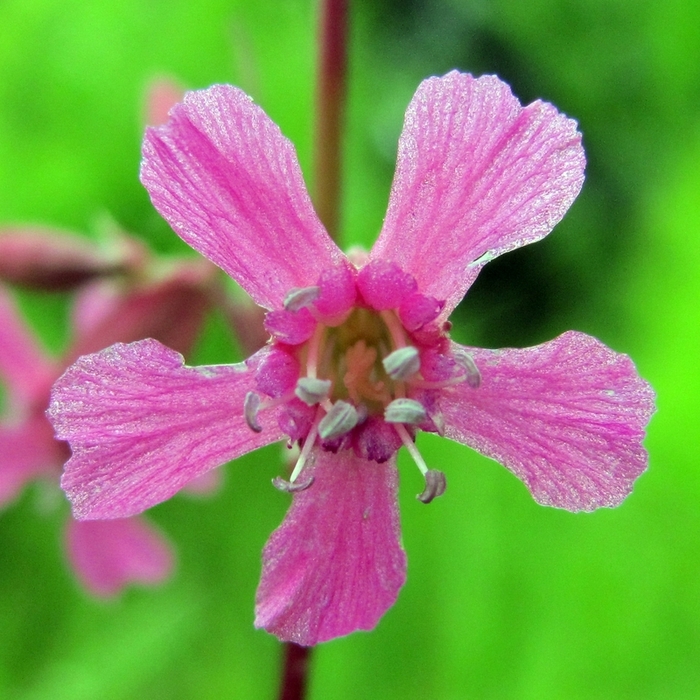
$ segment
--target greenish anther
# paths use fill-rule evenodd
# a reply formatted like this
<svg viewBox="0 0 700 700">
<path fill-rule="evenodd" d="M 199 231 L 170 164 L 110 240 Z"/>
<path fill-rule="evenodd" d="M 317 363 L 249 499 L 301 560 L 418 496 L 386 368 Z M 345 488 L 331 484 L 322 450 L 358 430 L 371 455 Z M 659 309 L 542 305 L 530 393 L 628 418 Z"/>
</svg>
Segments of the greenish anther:
<svg viewBox="0 0 700 700">
<path fill-rule="evenodd" d="M 357 425 L 359 418 L 358 412 L 353 405 L 339 399 L 331 408 L 320 422 L 318 428 L 319 436 L 324 440 L 329 440 L 343 435 L 351 430 Z"/>
<path fill-rule="evenodd" d="M 309 377 L 301 377 L 297 382 L 295 389 L 295 395 L 302 401 L 308 405 L 315 405 L 329 396 L 332 384 L 331 380 L 325 380 Z"/>
<path fill-rule="evenodd" d="M 310 287 L 292 289 L 286 296 L 283 303 L 285 309 L 294 312 L 306 307 L 313 303 L 319 297 L 320 289 L 318 286 L 312 286 Z"/>
<path fill-rule="evenodd" d="M 392 401 L 386 406 L 384 416 L 386 421 L 392 423 L 419 424 L 425 420 L 427 416 L 426 410 L 421 403 L 413 399 L 407 398 L 399 398 Z"/>
<path fill-rule="evenodd" d="M 418 351 L 414 346 L 407 346 L 398 349 L 386 356 L 382 361 L 385 370 L 392 379 L 400 381 L 407 379 L 416 373 L 420 368 L 420 359 Z"/>
</svg>

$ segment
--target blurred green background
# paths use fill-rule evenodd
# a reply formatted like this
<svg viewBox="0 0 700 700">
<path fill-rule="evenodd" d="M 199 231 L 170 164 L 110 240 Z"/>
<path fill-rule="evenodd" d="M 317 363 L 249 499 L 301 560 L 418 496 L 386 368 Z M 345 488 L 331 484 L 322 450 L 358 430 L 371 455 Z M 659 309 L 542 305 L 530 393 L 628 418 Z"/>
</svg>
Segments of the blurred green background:
<svg viewBox="0 0 700 700">
<path fill-rule="evenodd" d="M 410 575 L 397 603 L 372 634 L 359 633 L 317 648 L 313 662 L 310 698 L 675 699 L 700 697 L 700 480 L 698 436 L 700 400 L 700 4 L 683 0 L 492 0 L 355 0 L 353 14 L 344 201 L 344 243 L 370 245 L 379 230 L 388 195 L 403 112 L 421 78 L 453 69 L 501 75 L 524 103 L 542 97 L 579 121 L 589 162 L 586 186 L 567 217 L 545 241 L 505 256 L 487 266 L 456 315 L 455 337 L 465 342 L 491 347 L 537 344 L 573 327 L 631 355 L 659 395 L 647 442 L 651 466 L 621 508 L 576 515 L 535 505 L 525 488 L 503 468 L 458 445 L 424 436 L 418 441 L 428 463 L 447 472 L 448 494 L 426 508 L 413 497 L 423 487 L 411 462 L 402 455 L 402 521 Z M 230 81 L 249 91 L 296 144 L 304 171 L 310 177 L 316 6 L 308 0 L 0 0 L 0 223 L 39 222 L 93 235 L 106 213 L 164 253 L 186 249 L 153 210 L 137 178 L 145 85 L 155 76 L 170 75 L 192 88 Z M 279 469 L 279 451 L 275 447 L 228 465 L 225 486 L 213 499 L 177 497 L 150 512 L 179 549 L 176 577 L 160 589 L 132 589 L 113 603 L 93 602 L 77 587 L 62 557 L 60 532 L 67 505 L 47 507 L 45 491 L 34 485 L 0 515 L 0 697 L 22 700 L 79 700 L 273 698 L 277 687 L 280 649 L 276 639 L 253 629 L 253 603 L 263 543 L 282 518 L 288 499 L 269 485 Z M 58 351 L 67 338 L 55 321 L 67 299 L 25 293 L 21 303 L 49 348 Z M 221 322 L 213 319 L 191 361 L 226 362 L 238 358 Z"/>
</svg>

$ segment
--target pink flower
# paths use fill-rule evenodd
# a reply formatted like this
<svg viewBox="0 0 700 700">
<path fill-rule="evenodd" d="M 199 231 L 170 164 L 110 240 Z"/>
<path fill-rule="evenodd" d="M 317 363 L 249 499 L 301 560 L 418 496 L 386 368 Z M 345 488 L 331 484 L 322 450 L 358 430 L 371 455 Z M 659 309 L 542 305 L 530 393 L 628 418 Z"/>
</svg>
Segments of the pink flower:
<svg viewBox="0 0 700 700">
<path fill-rule="evenodd" d="M 288 480 L 275 479 L 277 487 L 294 494 L 291 509 L 264 549 L 262 578 L 257 596 L 256 623 L 281 638 L 309 646 L 360 629 L 371 630 L 395 600 L 405 578 L 406 559 L 400 543 L 395 456 L 402 444 L 410 451 L 427 482 L 420 499 L 427 502 L 445 491 L 445 475 L 426 466 L 413 441 L 418 429 L 441 433 L 501 462 L 524 482 L 538 502 L 575 511 L 620 504 L 645 468 L 644 428 L 653 410 L 653 393 L 626 356 L 615 353 L 593 338 L 573 331 L 535 348 L 492 350 L 463 347 L 449 340 L 447 318 L 488 260 L 546 235 L 565 213 L 583 185 L 584 156 L 575 123 L 541 101 L 523 108 L 504 83 L 489 75 L 478 79 L 456 72 L 422 82 L 407 111 L 386 220 L 372 252 L 347 258 L 330 239 L 313 210 L 293 148 L 262 110 L 238 89 L 225 85 L 187 94 L 166 125 L 146 132 L 141 176 L 155 206 L 185 241 L 222 268 L 268 311 L 265 322 L 272 340 L 242 365 L 187 367 L 179 355 L 151 339 L 80 358 L 56 384 L 49 414 L 59 435 L 74 449 L 62 481 L 78 519 L 125 518 L 168 498 L 194 477 L 253 449 L 287 437 L 302 451 Z"/>
<path fill-rule="evenodd" d="M 0 231 L 0 280 L 29 288 L 49 290 L 72 289 L 92 280 L 126 273 L 140 266 L 146 253 L 136 241 L 123 235 L 115 235 L 110 245 L 98 246 L 84 236 L 40 226 L 5 226 Z"/>
<path fill-rule="evenodd" d="M 6 382 L 8 405 L 6 415 L 0 422 L 0 507 L 12 501 L 28 482 L 41 478 L 58 481 L 61 468 L 70 455 L 66 444 L 55 439 L 52 427 L 44 412 L 48 404 L 50 387 L 68 363 L 48 359 L 24 323 L 7 291 L 0 285 L 0 376 Z M 87 590 L 100 597 L 114 596 L 130 583 L 158 584 L 168 577 L 173 567 L 173 553 L 167 541 L 143 518 L 127 518 L 103 522 L 84 522 L 68 519 L 64 535 L 68 558 L 78 579 Z M 167 280 L 152 287 L 117 296 L 112 293 L 110 283 L 90 285 L 80 294 L 74 311 L 75 349 L 67 357 L 76 357 L 75 350 L 100 348 L 100 338 L 112 338 L 115 332 L 128 339 L 133 331 L 139 332 L 146 322 L 143 312 L 151 312 L 150 330 L 158 330 L 152 318 L 159 319 L 163 292 L 176 286 L 175 280 Z"/>
</svg>

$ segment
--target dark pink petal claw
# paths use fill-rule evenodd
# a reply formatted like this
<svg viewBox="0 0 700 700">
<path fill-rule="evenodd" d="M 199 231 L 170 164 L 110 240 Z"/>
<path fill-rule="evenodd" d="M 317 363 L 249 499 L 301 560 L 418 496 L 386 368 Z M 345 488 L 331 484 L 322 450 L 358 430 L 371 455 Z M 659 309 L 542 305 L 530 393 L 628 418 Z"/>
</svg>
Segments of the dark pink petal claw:
<svg viewBox="0 0 700 700">
<path fill-rule="evenodd" d="M 262 433 L 253 433 L 244 422 L 243 409 L 245 395 L 254 388 L 254 374 L 243 365 L 184 367 L 182 356 L 154 340 L 145 340 L 130 344 L 117 344 L 99 353 L 81 357 L 55 384 L 48 413 L 58 437 L 70 443 L 73 455 L 66 465 L 61 484 L 72 503 L 75 517 L 81 519 L 121 518 L 136 514 L 170 497 L 194 478 L 238 456 L 280 439 L 276 409 L 261 413 Z"/>
<path fill-rule="evenodd" d="M 411 332 L 415 331 L 434 320 L 438 317 L 444 306 L 444 302 L 439 301 L 431 297 L 420 294 L 412 294 L 402 300 L 399 310 L 399 316 L 404 327 Z"/>
<path fill-rule="evenodd" d="M 635 480 L 647 467 L 647 454 L 642 445 L 646 426 L 654 410 L 654 393 L 649 384 L 639 377 L 631 360 L 625 355 L 615 353 L 594 338 L 578 332 L 568 332 L 553 340 L 533 348 L 494 350 L 467 348 L 481 374 L 481 385 L 475 389 L 463 383 L 442 392 L 441 405 L 444 415 L 446 436 L 465 444 L 503 464 L 524 482 L 539 503 L 576 511 L 590 511 L 602 506 L 612 507 L 620 504 L 631 491 Z"/>
<path fill-rule="evenodd" d="M 317 311 L 326 319 L 341 317 L 353 307 L 356 301 L 357 294 L 355 280 L 354 267 L 346 260 L 342 265 L 325 270 L 321 275 L 318 282 L 320 293 L 314 304 Z"/>
<path fill-rule="evenodd" d="M 344 260 L 344 256 L 327 234 L 315 212 L 305 186 L 294 148 L 264 112 L 242 90 L 226 85 L 215 85 L 207 90 L 186 93 L 184 103 L 171 109 L 169 122 L 160 128 L 148 128 L 144 141 L 141 179 L 155 206 L 181 238 L 232 276 L 258 304 L 268 309 L 281 308 L 285 297 L 291 289 L 313 286 L 323 271 Z"/>
<path fill-rule="evenodd" d="M 406 557 L 401 547 L 397 499 L 397 474 L 394 459 L 381 464 L 356 457 L 352 451 L 342 450 L 335 455 L 318 449 L 312 453 L 311 462 L 304 468 L 304 479 L 314 476 L 314 483 L 307 489 L 297 493 L 283 523 L 272 535 L 263 551 L 263 572 L 256 599 L 256 626 L 267 630 L 283 640 L 309 646 L 360 630 L 371 630 L 395 600 L 405 579 Z"/>
<path fill-rule="evenodd" d="M 278 340 L 283 343 L 293 345 L 297 345 L 302 343 L 309 339 L 313 334 L 317 323 L 307 308 L 303 308 L 296 312 L 284 310 L 277 310 L 266 313 L 264 324 L 265 329 Z"/>
<path fill-rule="evenodd" d="M 277 398 L 288 392 L 292 391 L 300 375 L 300 369 L 299 362 L 294 355 L 282 348 L 272 346 L 258 365 L 255 382 L 258 390 L 269 397 Z M 256 363 L 250 363 L 249 366 L 253 369 Z"/>
<path fill-rule="evenodd" d="M 83 521 L 69 520 L 65 534 L 68 557 L 74 571 L 85 588 L 96 596 L 109 597 L 116 595 L 130 583 L 156 584 L 165 580 L 172 571 L 174 559 L 171 547 L 162 535 L 140 518 L 129 518 L 103 521 Z"/>
<path fill-rule="evenodd" d="M 395 264 L 380 259 L 370 262 L 360 270 L 357 280 L 357 286 L 364 300 L 376 310 L 382 310 L 398 308 L 406 297 L 416 292 L 417 287 L 415 279 Z"/>
<path fill-rule="evenodd" d="M 282 406 L 280 411 L 278 421 L 279 427 L 282 433 L 288 436 L 291 442 L 295 442 L 301 440 L 307 436 L 312 426 L 317 410 L 317 406 L 309 406 L 295 397 Z"/>
<path fill-rule="evenodd" d="M 372 460 L 380 463 L 385 462 L 395 456 L 402 445 L 401 439 L 393 425 L 385 422 L 381 416 L 371 416 L 358 426 L 353 436 L 353 448 L 357 456 L 368 460 Z"/>
<path fill-rule="evenodd" d="M 564 215 L 582 187 L 585 159 L 575 122 L 558 113 L 552 105 L 538 101 L 523 108 L 507 85 L 494 76 L 474 77 L 454 71 L 441 78 L 429 78 L 420 85 L 406 112 L 403 132 L 399 142 L 397 166 L 383 229 L 371 253 L 371 259 L 393 261 L 417 279 L 419 292 L 447 302 L 442 316 L 446 318 L 473 282 L 482 266 L 497 255 L 544 237 Z"/>
</svg>

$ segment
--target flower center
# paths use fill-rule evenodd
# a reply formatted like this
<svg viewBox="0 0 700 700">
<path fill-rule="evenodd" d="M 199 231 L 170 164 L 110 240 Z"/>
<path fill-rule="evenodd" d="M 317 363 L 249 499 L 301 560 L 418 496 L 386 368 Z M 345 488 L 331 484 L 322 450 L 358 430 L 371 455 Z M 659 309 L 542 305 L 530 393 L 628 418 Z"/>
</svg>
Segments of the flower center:
<svg viewBox="0 0 700 700">
<path fill-rule="evenodd" d="M 344 323 L 335 327 L 327 327 L 319 323 L 313 336 L 308 343 L 305 361 L 307 377 L 331 381 L 328 397 L 332 404 L 339 400 L 350 402 L 366 416 L 382 415 L 386 407 L 394 398 L 405 396 L 404 383 L 392 377 L 385 366 L 384 361 L 393 351 L 405 346 L 405 337 L 399 321 L 392 311 L 377 312 L 364 308 L 355 308 Z"/>
<path fill-rule="evenodd" d="M 304 478 L 303 471 L 313 449 L 353 450 L 360 459 L 383 462 L 393 457 L 403 444 L 425 477 L 426 486 L 419 499 L 427 503 L 445 490 L 444 474 L 428 468 L 414 444 L 417 428 L 441 433 L 443 422 L 439 408 L 439 393 L 465 381 L 476 389 L 480 374 L 470 358 L 449 345 L 445 327 L 436 322 L 444 303 L 418 293 L 416 281 L 394 264 L 373 260 L 354 272 L 342 266 L 321 276 L 316 286 L 292 289 L 284 299 L 284 308 L 267 313 L 265 326 L 272 335 L 272 343 L 256 367 L 257 392 L 248 392 L 244 407 L 245 418 L 252 431 L 262 431 L 257 414 L 276 407 L 279 426 L 301 450 L 288 482 L 278 477 L 274 483 L 281 490 L 296 491 L 310 487 L 314 477 Z"/>
</svg>

